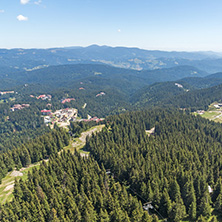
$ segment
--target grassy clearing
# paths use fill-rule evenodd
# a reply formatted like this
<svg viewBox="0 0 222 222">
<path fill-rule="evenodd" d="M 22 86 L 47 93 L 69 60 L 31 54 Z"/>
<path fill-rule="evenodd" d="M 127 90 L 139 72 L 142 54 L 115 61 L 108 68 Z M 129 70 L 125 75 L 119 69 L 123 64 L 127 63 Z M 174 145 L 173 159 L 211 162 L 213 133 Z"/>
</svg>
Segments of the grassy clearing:
<svg viewBox="0 0 222 222">
<path fill-rule="evenodd" d="M 81 132 L 81 136 L 78 138 L 74 138 L 76 139 L 72 140 L 68 146 L 64 147 L 64 150 L 70 150 L 72 154 L 76 150 L 83 154 L 88 155 L 89 155 L 89 152 L 84 151 L 83 148 L 85 144 L 86 138 L 87 136 L 91 136 L 92 134 L 93 133 L 100 132 L 103 128 L 105 125 L 100 125 L 93 127 L 82 133 Z"/>
<path fill-rule="evenodd" d="M 219 103 L 215 102 L 210 105 L 209 106 L 208 110 L 203 113 L 205 114 L 200 115 L 204 118 L 215 121 L 216 122 L 218 122 L 222 123 L 222 110 L 221 108 L 219 109 L 214 106 L 215 105 Z M 200 114 L 194 113 L 192 114 L 197 115 L 198 115 Z"/>
<path fill-rule="evenodd" d="M 202 117 L 210 120 L 214 120 L 213 121 L 222 123 L 222 112 L 220 111 L 206 111 L 205 113 L 201 115 Z"/>
<path fill-rule="evenodd" d="M 2 204 L 12 200 L 13 196 L 12 192 L 13 192 L 15 178 L 20 178 L 24 180 L 26 180 L 28 175 L 28 172 L 32 170 L 34 166 L 35 167 L 39 167 L 40 165 L 40 163 L 35 163 L 37 164 L 33 164 L 26 168 L 23 168 L 19 171 L 13 171 L 8 173 L 6 177 L 2 179 L 2 183 L 0 185 L 0 203 Z"/>
<path fill-rule="evenodd" d="M 205 113 L 201 115 L 203 117 L 208 119 L 212 119 L 216 117 L 218 114 L 218 112 L 214 111 L 206 111 Z"/>
</svg>

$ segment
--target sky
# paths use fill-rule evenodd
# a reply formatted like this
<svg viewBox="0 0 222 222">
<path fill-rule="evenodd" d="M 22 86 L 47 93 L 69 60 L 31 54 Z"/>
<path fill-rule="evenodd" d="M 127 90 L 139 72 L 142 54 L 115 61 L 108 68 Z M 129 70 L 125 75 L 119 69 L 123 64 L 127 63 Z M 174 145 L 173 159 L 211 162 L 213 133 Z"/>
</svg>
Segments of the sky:
<svg viewBox="0 0 222 222">
<path fill-rule="evenodd" d="M 113 46 L 117 46 L 136 47 L 149 50 L 182 51 L 215 51 L 222 52 L 222 0 L 0 0 L 0 48 L 45 48 L 75 46 L 88 46 L 93 44 Z"/>
</svg>

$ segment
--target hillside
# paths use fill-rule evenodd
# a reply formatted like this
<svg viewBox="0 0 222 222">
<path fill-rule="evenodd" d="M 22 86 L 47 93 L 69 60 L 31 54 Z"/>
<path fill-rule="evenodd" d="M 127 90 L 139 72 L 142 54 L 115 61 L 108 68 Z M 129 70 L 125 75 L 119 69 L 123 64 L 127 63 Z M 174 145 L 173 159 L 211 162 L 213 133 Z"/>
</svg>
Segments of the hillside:
<svg viewBox="0 0 222 222">
<path fill-rule="evenodd" d="M 86 148 L 90 153 L 90 158 L 82 158 L 77 152 L 73 154 L 62 152 L 60 156 L 53 153 L 48 163 L 43 162 L 38 169 L 34 169 L 28 176 L 26 181 L 16 180 L 13 195 L 12 201 L 1 207 L 0 220 L 7 221 L 31 220 L 33 218 L 42 221 L 81 221 L 130 221 L 153 222 L 165 219 L 169 221 L 199 221 L 207 220 L 220 221 L 222 205 L 221 203 L 222 187 L 220 170 L 221 164 L 221 135 L 221 125 L 174 109 L 154 109 L 149 111 L 133 112 L 116 116 L 107 117 L 106 125 L 101 132 L 86 139 Z M 154 127 L 154 135 L 147 135 L 146 131 Z M 61 149 L 54 143 L 51 144 L 55 151 Z M 43 140 L 42 145 L 48 149 L 47 141 Z M 149 206 L 150 217 L 145 209 Z M 59 134 L 55 134 L 56 138 L 60 138 Z"/>
<path fill-rule="evenodd" d="M 170 98 L 172 98 L 172 100 L 174 96 L 186 93 L 187 91 L 190 87 L 191 86 L 187 84 L 181 85 L 176 82 L 165 82 L 161 83 L 156 83 L 149 86 L 147 86 L 138 91 L 130 98 L 130 102 L 132 103 L 135 108 L 150 107 L 158 105 L 162 105 L 166 103 L 164 102 Z"/>
<path fill-rule="evenodd" d="M 194 66 L 200 69 L 212 73 L 222 71 L 221 60 L 222 55 L 220 53 L 212 52 L 179 52 L 171 51 L 173 52 L 154 50 L 146 50 L 137 48 L 115 47 L 92 45 L 87 47 L 73 47 L 61 48 L 39 49 L 0 49 L 0 67 L 5 66 L 22 70 L 33 70 L 42 68 L 46 66 L 50 66 L 70 64 L 80 64 L 78 63 L 87 64 L 106 64 L 121 68 L 128 68 L 136 70 L 142 70 L 147 69 L 151 70 L 174 67 L 182 65 Z"/>
<path fill-rule="evenodd" d="M 174 106 L 174 107 L 187 108 L 192 109 L 190 110 L 194 111 L 198 109 L 207 109 L 210 104 L 215 101 L 221 102 L 222 96 L 222 84 L 220 85 L 204 89 L 191 91 L 192 92 L 188 92 L 185 94 L 179 95 L 167 100 L 166 100 L 165 104 L 168 104 Z"/>
<path fill-rule="evenodd" d="M 79 64 L 74 65 L 70 65 L 52 66 L 41 69 L 30 71 L 26 71 L 7 74 L 0 77 L 3 81 L 7 82 L 7 86 L 8 88 L 11 80 L 12 86 L 10 87 L 14 87 L 15 83 L 22 85 L 23 84 L 27 84 L 36 83 L 44 85 L 48 85 L 49 88 L 68 87 L 77 82 L 75 81 L 83 81 L 88 78 L 105 79 L 109 80 L 112 85 L 112 81 L 121 83 L 131 85 L 131 89 L 138 89 L 146 85 L 152 84 L 156 82 L 165 81 L 171 81 L 180 79 L 186 77 L 202 77 L 207 75 L 207 73 L 190 66 L 180 66 L 167 69 L 152 70 L 135 71 L 135 70 L 116 68 L 111 66 L 105 65 Z M 4 83 L 1 86 L 5 89 Z"/>
<path fill-rule="evenodd" d="M 188 84 L 192 87 L 198 89 L 206 88 L 218 85 L 222 83 L 222 73 L 217 73 L 209 75 L 208 75 L 204 77 L 187 77 L 180 80 L 178 82 L 182 84 L 182 83 L 186 83 Z"/>
<path fill-rule="evenodd" d="M 171 82 L 156 83 L 148 86 L 146 86 L 139 90 L 131 96 L 130 100 L 133 106 L 138 108 L 156 106 L 164 106 L 168 105 L 176 107 L 184 108 L 201 109 L 206 109 L 208 105 L 215 101 L 220 101 L 222 98 L 222 74 L 217 72 L 216 74 L 208 75 L 204 77 L 190 77 L 175 81 Z"/>
<path fill-rule="evenodd" d="M 203 89 L 194 90 L 187 91 L 186 88 L 179 88 L 175 86 L 175 82 L 170 82 L 168 83 L 160 83 L 147 87 L 142 90 L 138 91 L 132 98 L 132 105 L 140 109 L 142 109 L 145 107 L 160 106 L 164 107 L 169 106 L 179 108 L 189 109 L 193 111 L 200 109 L 207 109 L 210 104 L 215 101 L 221 102 L 222 96 L 222 84 L 216 86 Z M 189 85 L 186 86 L 189 87 Z"/>
<path fill-rule="evenodd" d="M 221 207 L 220 196 L 218 199 L 218 194 L 222 191 L 221 186 L 221 174 L 217 171 L 219 166 L 221 166 L 221 159 L 215 158 L 221 151 L 221 124 L 215 124 L 204 119 L 173 110 L 156 109 L 154 110 L 139 112 L 135 112 L 108 118 L 107 130 L 96 136 L 92 137 L 87 144 L 87 148 L 98 162 L 108 168 L 114 173 L 116 179 L 121 181 L 129 186 L 132 190 L 136 190 L 139 196 L 143 201 L 150 202 L 167 220 L 174 221 L 179 221 L 183 219 L 187 221 L 196 221 L 201 214 L 207 219 L 212 213 L 212 206 L 214 206 L 214 214 L 220 214 L 217 207 Z M 145 131 L 150 129 L 155 126 L 154 135 L 150 136 L 146 135 Z M 209 193 L 208 186 L 212 187 L 214 193 Z"/>
</svg>

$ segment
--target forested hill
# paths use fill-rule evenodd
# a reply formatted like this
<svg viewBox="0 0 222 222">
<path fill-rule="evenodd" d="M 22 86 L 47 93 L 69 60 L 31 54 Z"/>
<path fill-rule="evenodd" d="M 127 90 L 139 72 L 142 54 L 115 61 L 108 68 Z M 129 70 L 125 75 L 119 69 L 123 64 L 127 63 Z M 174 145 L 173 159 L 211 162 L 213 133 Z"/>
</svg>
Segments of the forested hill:
<svg viewBox="0 0 222 222">
<path fill-rule="evenodd" d="M 116 81 L 123 82 L 123 84 L 127 82 L 132 85 L 135 84 L 134 88 L 155 83 L 156 82 L 171 81 L 180 79 L 186 77 L 199 77 L 206 76 L 207 73 L 190 66 L 180 66 L 172 68 L 167 69 L 151 70 L 138 71 L 127 69 L 116 68 L 111 66 L 105 65 L 79 64 L 75 65 L 70 65 L 52 66 L 44 68 L 31 71 L 26 71 L 11 73 L 6 73 L 0 74 L 0 77 L 4 82 L 0 84 L 1 89 L 5 89 L 10 87 L 10 81 L 13 88 L 16 82 L 17 85 L 36 83 L 46 85 L 50 88 L 69 87 L 76 83 L 76 81 L 83 81 L 89 78 L 98 78 L 110 80 L 111 84 Z M 7 85 L 3 84 L 7 83 Z"/>
<path fill-rule="evenodd" d="M 144 211 L 140 202 L 128 192 L 126 187 L 117 182 L 107 174 L 105 169 L 99 167 L 97 162 L 90 158 L 86 159 L 82 158 L 77 152 L 75 156 L 68 153 L 62 153 L 62 156 L 54 156 L 50 159 L 48 164 L 42 164 L 39 170 L 35 170 L 28 177 L 28 182 L 16 181 L 15 185 L 14 194 L 15 198 L 11 203 L 6 205 L 0 212 L 0 220 L 5 222 L 8 221 L 37 221 L 46 222 L 50 221 L 59 222 L 59 221 L 68 222 L 77 221 L 75 222 L 118 221 L 136 221 L 151 222 L 152 217 L 148 215 L 147 211 Z"/>
<path fill-rule="evenodd" d="M 31 106 L 21 110 L 18 110 L 14 112 L 10 111 L 11 106 L 7 104 L 0 104 L 0 154 L 5 151 L 10 150 L 16 147 L 20 146 L 31 139 L 32 139 L 50 131 L 50 129 L 44 124 L 44 120 L 43 119 L 40 115 L 40 109 L 36 106 Z"/>
<path fill-rule="evenodd" d="M 173 98 L 174 96 L 186 93 L 189 88 L 190 90 L 190 85 L 188 84 L 179 85 L 177 82 L 164 82 L 162 83 L 155 83 L 151 85 L 144 87 L 133 94 L 134 95 L 130 98 L 130 102 L 131 102 L 133 107 L 138 108 L 146 107 L 150 107 L 158 105 L 162 105 L 165 104 L 166 99 L 168 102 L 169 98 Z M 182 87 L 178 87 L 178 85 L 180 86 Z"/>
<path fill-rule="evenodd" d="M 217 73 L 205 76 L 205 77 L 187 77 L 180 80 L 178 82 L 182 84 L 186 83 L 190 85 L 190 87 L 198 89 L 207 88 L 221 84 L 222 84 L 222 73 L 220 72 L 221 73 Z"/>
<path fill-rule="evenodd" d="M 143 88 L 135 93 L 131 98 L 131 102 L 133 107 L 141 109 L 145 107 L 151 107 L 156 106 L 163 107 L 170 106 L 178 108 L 185 108 L 194 111 L 198 109 L 207 109 L 210 104 L 215 101 L 220 102 L 222 101 L 222 84 L 207 88 L 203 89 L 196 89 L 185 81 L 181 80 L 176 82 L 172 82 L 156 83 L 152 85 Z M 217 79 L 214 79 L 215 85 Z M 193 78 L 192 81 L 196 81 Z M 208 80 L 203 80 L 206 82 Z"/>
<path fill-rule="evenodd" d="M 172 221 L 179 221 L 186 218 L 187 221 L 197 221 L 198 216 L 202 215 L 208 218 L 212 213 L 214 207 L 214 214 L 221 214 L 222 206 L 221 198 L 222 192 L 221 172 L 222 162 L 221 156 L 222 152 L 221 146 L 222 130 L 221 124 L 210 122 L 200 117 L 197 117 L 173 110 L 169 111 L 156 109 L 151 111 L 136 112 L 108 118 L 107 128 L 101 133 L 88 141 L 86 147 L 99 163 L 109 169 L 114 174 L 114 178 L 129 186 L 131 191 L 136 191 L 143 201 L 149 202 L 165 217 Z M 145 132 L 153 127 L 155 127 L 154 135 L 147 136 Z M 213 193 L 209 193 L 208 186 L 212 187 Z"/>
<path fill-rule="evenodd" d="M 198 109 L 208 109 L 208 106 L 213 102 L 218 101 L 216 102 L 221 102 L 222 100 L 222 84 L 217 86 L 216 86 L 205 89 L 197 90 L 185 93 L 186 94 L 178 95 L 165 101 L 165 104 L 168 104 L 174 106 L 174 107 L 187 108 L 192 109 L 190 110 L 194 111 Z"/>
<path fill-rule="evenodd" d="M 28 177 L 27 181 L 15 181 L 14 200 L 1 207 L 0 220 L 5 222 L 22 220 L 31 221 L 34 217 L 36 221 L 62 221 L 66 222 L 73 221 L 134 221 L 143 222 L 148 221 L 152 222 L 161 220 L 166 217 L 168 221 L 177 222 L 182 220 L 189 221 L 204 221 L 209 218 L 214 221 L 220 221 L 222 209 L 222 176 L 221 172 L 222 162 L 222 131 L 221 124 L 212 122 L 205 119 L 172 109 L 153 109 L 148 111 L 134 112 L 108 117 L 105 127 L 102 132 L 87 139 L 86 148 L 90 153 L 90 158 L 81 158 L 78 154 L 62 153 L 61 156 L 52 155 L 48 163 L 42 163 L 39 170 L 34 170 Z M 149 201 L 154 208 L 149 210 L 152 216 L 149 216 L 141 205 Z M 154 127 L 154 134 L 150 135 L 147 131 Z"/>
</svg>

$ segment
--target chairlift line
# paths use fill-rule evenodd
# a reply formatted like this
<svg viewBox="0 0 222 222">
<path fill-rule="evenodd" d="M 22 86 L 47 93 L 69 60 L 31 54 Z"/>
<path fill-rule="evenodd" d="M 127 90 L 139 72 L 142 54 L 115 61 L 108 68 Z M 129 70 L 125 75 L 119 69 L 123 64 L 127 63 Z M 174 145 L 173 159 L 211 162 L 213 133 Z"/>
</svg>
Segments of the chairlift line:
<svg viewBox="0 0 222 222">
<path fill-rule="evenodd" d="M 167 219 L 163 217 L 153 205 L 150 204 L 153 202 L 147 202 L 147 200 L 146 200 L 140 195 L 130 187 L 128 188 L 132 191 L 146 203 L 143 205 L 143 209 L 148 211 L 149 207 L 150 209 L 154 209 L 161 218 L 165 221 L 167 221 Z M 110 168 L 109 170 L 108 168 L 106 171 L 106 174 L 110 174 L 111 172 Z M 123 181 L 122 181 L 118 178 L 115 176 L 115 179 L 119 180 L 118 181 L 123 183 Z M 114 172 L 113 175 L 114 177 Z"/>
</svg>

